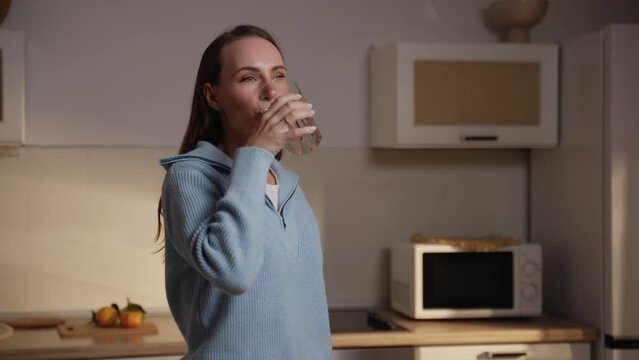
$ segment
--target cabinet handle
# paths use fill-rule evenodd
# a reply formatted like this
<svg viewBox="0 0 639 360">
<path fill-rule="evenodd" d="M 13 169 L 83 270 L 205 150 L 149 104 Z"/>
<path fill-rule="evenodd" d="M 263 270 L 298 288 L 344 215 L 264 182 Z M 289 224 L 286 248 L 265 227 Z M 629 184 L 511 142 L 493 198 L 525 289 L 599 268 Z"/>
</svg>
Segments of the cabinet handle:
<svg viewBox="0 0 639 360">
<path fill-rule="evenodd" d="M 491 142 L 498 141 L 498 136 L 494 135 L 462 135 L 461 137 L 461 141 L 468 142 Z"/>
<path fill-rule="evenodd" d="M 484 352 L 476 356 L 476 360 L 493 359 L 501 359 L 505 360 L 510 359 L 526 359 L 527 357 L 527 353 L 523 352 L 506 352 L 500 353 Z"/>
</svg>

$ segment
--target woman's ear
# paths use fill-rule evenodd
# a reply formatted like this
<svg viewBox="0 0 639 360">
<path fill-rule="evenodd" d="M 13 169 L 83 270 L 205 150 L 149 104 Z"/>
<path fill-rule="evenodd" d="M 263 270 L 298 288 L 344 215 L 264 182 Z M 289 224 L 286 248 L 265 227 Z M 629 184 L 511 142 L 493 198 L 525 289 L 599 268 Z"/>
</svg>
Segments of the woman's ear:
<svg viewBox="0 0 639 360">
<path fill-rule="evenodd" d="M 209 83 L 205 83 L 203 89 L 204 95 L 208 105 L 212 108 L 218 111 L 221 111 L 213 86 Z"/>
</svg>

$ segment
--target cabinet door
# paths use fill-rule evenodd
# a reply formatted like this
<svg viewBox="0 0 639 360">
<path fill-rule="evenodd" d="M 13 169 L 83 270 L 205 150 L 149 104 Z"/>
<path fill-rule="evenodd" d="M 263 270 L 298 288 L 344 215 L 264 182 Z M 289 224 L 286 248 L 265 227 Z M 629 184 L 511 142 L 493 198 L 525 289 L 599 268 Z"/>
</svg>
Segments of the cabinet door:
<svg viewBox="0 0 639 360">
<path fill-rule="evenodd" d="M 421 347 L 416 349 L 416 360 L 474 360 L 489 359 L 512 360 L 563 360 L 567 359 L 586 360 L 590 360 L 590 348 L 589 343 L 549 343 L 545 344 L 517 344 L 483 345 L 443 346 Z"/>
<path fill-rule="evenodd" d="M 24 81 L 24 36 L 21 31 L 17 31 L 0 29 L 0 146 L 7 146 L 22 145 L 24 142 L 24 98 L 25 94 Z"/>
<path fill-rule="evenodd" d="M 408 44 L 404 43 L 372 49 L 371 58 L 371 93 L 372 147 L 409 148 L 486 148 L 549 147 L 557 144 L 558 80 L 558 47 L 554 45 L 530 44 Z"/>
<path fill-rule="evenodd" d="M 349 349 L 337 349 L 333 350 L 331 360 L 414 360 L 414 349 L 410 347 L 398 347 L 396 348 L 371 348 Z"/>
</svg>

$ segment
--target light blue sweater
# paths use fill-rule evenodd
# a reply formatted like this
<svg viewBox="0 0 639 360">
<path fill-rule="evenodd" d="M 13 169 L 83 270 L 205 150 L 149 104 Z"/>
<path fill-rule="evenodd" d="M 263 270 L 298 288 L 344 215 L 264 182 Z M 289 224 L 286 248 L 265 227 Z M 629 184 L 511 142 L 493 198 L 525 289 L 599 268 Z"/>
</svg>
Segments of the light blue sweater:
<svg viewBox="0 0 639 360">
<path fill-rule="evenodd" d="M 297 176 L 285 170 L 270 152 L 254 146 L 237 149 L 234 161 L 210 143 L 201 141 L 194 150 L 186 154 L 160 160 L 166 171 L 162 195 L 165 224 L 166 253 L 165 278 L 168 302 L 174 318 L 189 347 L 188 359 L 261 360 L 326 360 L 330 358 L 331 345 L 318 226 L 313 213 L 298 184 Z M 279 208 L 275 209 L 265 195 L 266 177 L 269 167 L 275 171 L 279 181 Z"/>
</svg>

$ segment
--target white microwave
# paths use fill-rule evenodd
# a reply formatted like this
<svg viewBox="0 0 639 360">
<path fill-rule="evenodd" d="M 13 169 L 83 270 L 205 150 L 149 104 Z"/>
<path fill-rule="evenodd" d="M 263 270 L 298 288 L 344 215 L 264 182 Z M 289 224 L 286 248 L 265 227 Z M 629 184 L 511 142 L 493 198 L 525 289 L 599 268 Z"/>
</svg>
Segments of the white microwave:
<svg viewBox="0 0 639 360">
<path fill-rule="evenodd" d="M 391 307 L 395 310 L 415 319 L 481 318 L 498 317 L 516 317 L 539 316 L 542 312 L 542 268 L 541 247 L 537 244 L 526 244 L 504 247 L 488 251 L 468 251 L 446 245 L 411 243 L 405 243 L 392 248 L 391 265 Z"/>
</svg>

